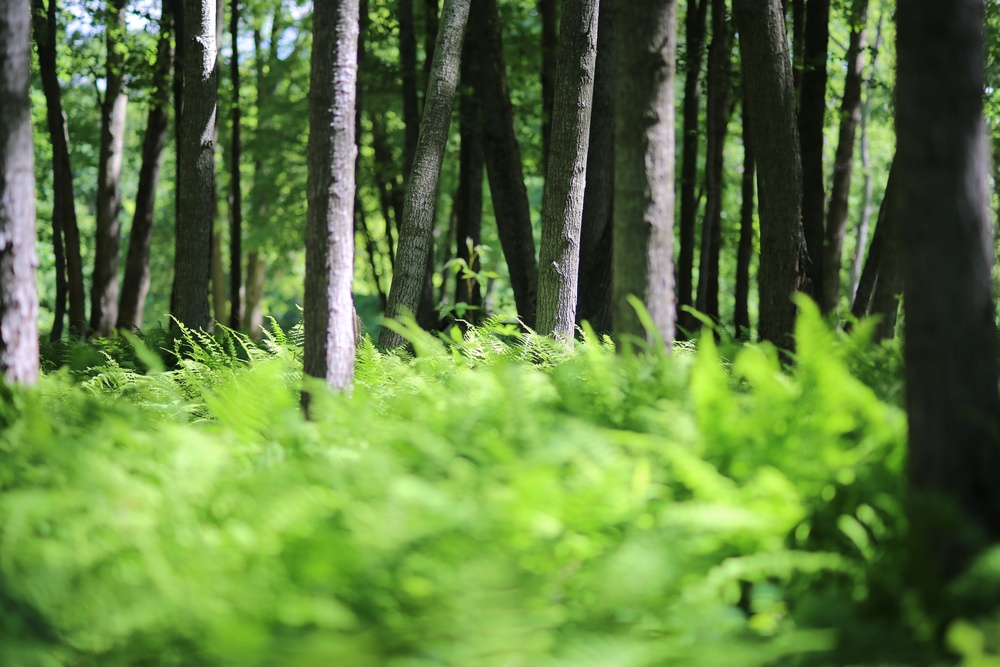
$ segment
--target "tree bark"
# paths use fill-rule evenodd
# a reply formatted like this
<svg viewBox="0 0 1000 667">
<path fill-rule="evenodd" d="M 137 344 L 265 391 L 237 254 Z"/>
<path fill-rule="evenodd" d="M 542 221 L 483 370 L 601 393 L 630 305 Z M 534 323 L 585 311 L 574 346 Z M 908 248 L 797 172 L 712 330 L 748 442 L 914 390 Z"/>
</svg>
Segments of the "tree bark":
<svg viewBox="0 0 1000 667">
<path fill-rule="evenodd" d="M 524 181 L 522 158 L 515 130 L 515 120 L 503 54 L 502 31 L 495 0 L 476 0 L 470 14 L 471 37 L 481 44 L 479 52 L 483 60 L 481 77 L 477 85 L 483 117 L 484 155 L 499 239 L 504 254 L 519 317 L 528 327 L 534 327 L 535 321 L 538 276 L 533 231 L 528 196 Z"/>
<path fill-rule="evenodd" d="M 578 287 L 577 324 L 588 321 L 595 331 L 610 333 L 613 329 L 613 290 L 612 285 L 613 255 L 614 147 L 616 78 L 616 41 L 615 18 L 618 0 L 603 0 L 600 7 L 592 118 L 590 130 L 586 183 L 582 219 Z"/>
<path fill-rule="evenodd" d="M 213 224 L 213 193 L 215 116 L 217 111 L 216 0 L 183 0 L 185 28 L 184 63 L 184 104 L 180 122 L 179 163 L 184 166 L 180 171 L 175 254 L 174 298 L 174 315 L 180 324 L 188 328 L 207 330 L 211 322 L 208 294 L 209 289 L 210 249 Z"/>
<path fill-rule="evenodd" d="M 903 281 L 900 244 L 902 231 L 899 218 L 898 185 L 898 170 L 891 167 L 877 222 L 880 238 L 880 248 L 876 256 L 877 262 L 877 273 L 868 314 L 880 317 L 875 331 L 874 340 L 878 343 L 894 336 L 900 297 L 903 290 Z"/>
<path fill-rule="evenodd" d="M 446 0 L 441 17 L 441 28 L 434 58 L 416 154 L 406 193 L 403 223 L 401 228 L 394 277 L 390 290 L 386 318 L 397 320 L 407 312 L 416 313 L 419 304 L 433 245 L 433 220 L 441 167 L 447 142 L 459 71 L 464 37 L 471 0 Z M 404 345 L 404 339 L 387 327 L 383 327 L 379 337 L 379 347 L 385 351 Z"/>
<path fill-rule="evenodd" d="M 705 174 L 706 207 L 702 231 L 698 292 L 696 304 L 697 309 L 714 320 L 719 321 L 719 263 L 722 241 L 722 204 L 725 185 L 724 174 L 724 150 L 730 112 L 729 93 L 731 86 L 731 74 L 730 55 L 731 48 L 730 29 L 727 24 L 725 0 L 713 0 L 711 20 L 712 26 L 712 40 L 709 48 L 707 84 L 707 139 Z"/>
<path fill-rule="evenodd" d="M 850 11 L 851 30 L 846 58 L 847 69 L 840 111 L 840 123 L 826 223 L 823 262 L 822 292 L 819 305 L 824 313 L 835 311 L 840 301 L 840 275 L 843 240 L 846 229 L 856 130 L 861 117 L 861 89 L 866 41 L 865 27 L 867 20 L 868 0 L 854 0 Z"/>
<path fill-rule="evenodd" d="M 557 50 L 558 9 L 557 0 L 538 0 L 537 6 L 539 15 L 541 19 L 541 66 L 540 75 L 542 95 L 542 169 L 543 175 L 547 167 L 550 153 L 552 118 L 556 84 Z"/>
<path fill-rule="evenodd" d="M 216 170 L 215 160 L 213 158 L 211 172 L 211 227 L 210 278 L 209 282 L 212 307 L 212 316 L 208 329 L 213 331 L 215 324 L 227 321 L 228 302 L 223 250 L 225 240 L 222 226 L 215 224 L 219 218 L 219 207 L 218 176 Z M 221 60 L 220 49 L 223 38 L 225 0 L 216 0 L 215 42 L 217 47 L 215 64 L 216 80 L 221 76 Z M 213 145 L 219 147 L 219 120 L 217 107 L 213 122 Z"/>
<path fill-rule="evenodd" d="M 169 0 L 162 0 L 160 30 L 153 80 L 153 88 L 143 146 L 138 188 L 128 247 L 127 256 L 116 325 L 120 329 L 137 329 L 141 327 L 145 300 L 150 286 L 150 269 L 149 264 L 157 188 L 167 134 L 170 93 L 169 83 L 173 62 L 173 48 L 171 44 L 173 19 Z"/>
<path fill-rule="evenodd" d="M 996 485 L 996 471 L 1000 466 L 1000 414 L 991 272 L 993 249 L 987 185 L 987 149 L 982 116 L 984 4 L 978 0 L 942 3 L 935 0 L 907 0 L 897 8 L 897 116 L 900 217 L 908 226 L 902 238 L 906 300 L 904 355 L 909 441 L 907 471 L 912 490 L 932 503 L 945 498 L 972 520 L 991 543 L 1000 537 L 1000 485 Z M 943 576 L 956 574 L 977 546 L 950 520 L 929 518 L 926 504 L 911 504 L 916 534 L 926 538 L 925 548 Z M 961 343 L 953 342 L 960 331 Z"/>
<path fill-rule="evenodd" d="M 737 257 L 734 315 L 734 327 L 737 337 L 742 340 L 749 340 L 751 336 L 751 328 L 749 315 L 750 267 L 753 256 L 753 222 L 755 190 L 754 186 L 755 168 L 754 146 L 752 139 L 745 90 L 741 93 L 742 115 L 742 138 L 744 153 L 741 181 L 741 204 L 740 227 Z"/>
<path fill-rule="evenodd" d="M 232 88 L 233 104 L 231 111 L 232 127 L 230 161 L 231 194 L 230 199 L 230 305 L 229 326 L 236 331 L 242 327 L 242 210 L 243 202 L 240 166 L 242 159 L 242 141 L 241 132 L 242 112 L 240 96 L 240 85 L 241 81 L 238 44 L 240 16 L 239 0 L 231 0 L 230 28 L 231 46 L 230 76 Z"/>
<path fill-rule="evenodd" d="M 128 0 L 114 0 L 106 4 L 106 86 L 102 103 L 96 210 L 94 269 L 92 278 L 90 334 L 103 337 L 112 336 L 117 321 L 119 256 L 121 237 L 119 217 L 121 206 L 120 180 L 123 154 L 127 99 L 124 89 L 125 60 L 122 43 L 125 35 L 125 6 Z"/>
<path fill-rule="evenodd" d="M 675 309 L 673 290 L 673 249 L 675 135 L 674 100 L 677 7 L 675 0 L 624 0 L 617 5 L 619 34 L 629 39 L 618 39 L 614 219 L 614 325 L 616 338 L 621 343 L 633 337 L 664 341 L 668 352 L 673 341 Z M 654 329 L 648 332 L 628 296 L 636 297 L 646 309 Z"/>
<path fill-rule="evenodd" d="M 404 133 L 403 167 L 404 181 L 408 184 L 417 148 L 421 115 L 420 111 L 417 78 L 417 59 L 416 32 L 414 18 L 414 0 L 398 0 L 397 12 L 399 27 L 399 48 L 402 86 Z"/>
<path fill-rule="evenodd" d="M 481 269 L 478 253 L 473 257 L 474 249 L 481 244 L 484 160 L 482 122 L 482 111 L 479 98 L 474 89 L 475 82 L 482 76 L 482 59 L 478 52 L 481 45 L 467 38 L 461 71 L 462 84 L 459 103 L 460 147 L 459 184 L 455 203 L 456 219 L 456 258 L 462 262 L 474 273 L 479 273 Z M 461 317 L 465 320 L 476 325 L 482 318 L 482 294 L 478 279 L 464 278 L 461 274 L 456 276 L 455 295 L 455 304 L 465 303 L 472 308 Z"/>
<path fill-rule="evenodd" d="M 46 101 L 47 119 L 53 153 L 53 241 L 55 246 L 57 277 L 56 317 L 51 334 L 53 341 L 60 337 L 64 310 L 68 296 L 70 334 L 84 337 L 87 327 L 85 293 L 79 231 L 77 223 L 73 177 L 66 119 L 62 106 L 61 93 L 56 71 L 57 15 L 57 0 L 49 0 L 47 10 L 40 0 L 35 0 L 33 4 L 34 20 L 34 34 L 38 52 L 40 75 Z M 59 283 L 59 273 L 63 275 L 61 293 Z"/>
<path fill-rule="evenodd" d="M 539 332 L 562 340 L 571 345 L 573 341 L 577 300 L 577 279 L 579 268 L 579 248 L 591 117 L 599 8 L 599 0 L 566 0 L 562 9 L 551 144 L 542 207 L 542 231 L 539 262 L 537 328 Z"/>
<path fill-rule="evenodd" d="M 693 273 L 695 253 L 698 201 L 696 193 L 698 177 L 697 167 L 700 137 L 699 124 L 702 72 L 708 0 L 689 0 L 685 22 L 686 45 L 685 50 L 685 84 L 683 106 L 683 131 L 680 185 L 680 220 L 677 280 L 677 311 L 676 320 L 682 333 L 694 328 L 696 320 L 682 308 L 694 306 L 694 290 Z"/>
<path fill-rule="evenodd" d="M 792 296 L 801 283 L 805 246 L 801 225 L 802 188 L 799 143 L 796 128 L 791 66 L 779 0 L 768 0 L 764 8 L 755 0 L 734 0 L 734 14 L 740 34 L 740 45 L 752 135 L 754 139 L 758 178 L 761 254 L 758 282 L 760 307 L 759 335 L 761 339 L 770 341 L 785 349 L 791 349 L 795 312 Z"/>
<path fill-rule="evenodd" d="M 359 0 L 338 0 L 315 5 L 314 14 L 312 65 L 309 96 L 310 112 L 307 245 L 304 308 L 304 371 L 308 376 L 324 379 L 333 389 L 348 390 L 353 382 L 355 348 L 354 315 L 352 292 L 354 248 L 355 159 L 357 150 L 355 138 L 359 22 Z M 303 403 L 308 412 L 309 394 L 304 392 Z"/>
<path fill-rule="evenodd" d="M 8 383 L 35 384 L 39 371 L 39 346 L 37 325 L 38 301 L 35 283 L 35 268 L 37 261 L 35 246 L 36 219 L 35 210 L 33 136 L 29 89 L 31 77 L 31 0 L 9 0 L 0 4 L 0 100 L 4 100 L 0 108 L 0 372 Z"/>
</svg>

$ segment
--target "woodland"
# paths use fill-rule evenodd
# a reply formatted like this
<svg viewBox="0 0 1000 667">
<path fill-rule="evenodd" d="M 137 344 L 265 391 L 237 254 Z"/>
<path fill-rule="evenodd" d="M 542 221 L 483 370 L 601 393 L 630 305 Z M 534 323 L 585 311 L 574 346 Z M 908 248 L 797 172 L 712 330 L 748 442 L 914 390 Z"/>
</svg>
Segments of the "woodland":
<svg viewBox="0 0 1000 667">
<path fill-rule="evenodd" d="M 1000 667 L 1000 393 L 995 232 L 1000 204 L 1000 1 L 968 0 L 0 0 L 0 666 L 21 667 L 386 667 L 575 667 L 909 665 Z"/>
</svg>

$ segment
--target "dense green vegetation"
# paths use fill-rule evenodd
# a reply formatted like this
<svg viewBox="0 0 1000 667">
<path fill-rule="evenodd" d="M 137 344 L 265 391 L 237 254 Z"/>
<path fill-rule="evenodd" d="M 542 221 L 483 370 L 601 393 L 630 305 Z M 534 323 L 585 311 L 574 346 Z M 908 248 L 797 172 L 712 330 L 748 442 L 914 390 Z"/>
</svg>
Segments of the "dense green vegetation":
<svg viewBox="0 0 1000 667">
<path fill-rule="evenodd" d="M 845 335 L 832 333 L 809 302 L 802 301 L 795 369 L 783 369 L 773 348 L 716 343 L 708 334 L 695 346 L 621 354 L 591 334 L 569 355 L 549 340 L 521 334 L 497 321 L 444 340 L 408 327 L 416 358 L 380 355 L 367 340 L 359 350 L 356 389 L 347 397 L 316 388 L 314 423 L 301 416 L 299 332 L 275 329 L 260 346 L 232 333 L 188 336 L 185 357 L 159 350 L 157 337 L 119 339 L 100 348 L 67 343 L 46 351 L 50 371 L 35 390 L 7 389 L 0 420 L 0 665 L 567 665 L 941 664 L 960 653 L 969 665 L 997 664 L 999 552 L 990 552 L 943 594 L 918 574 L 925 560 L 907 549 L 903 464 L 906 420 L 900 405 L 899 351 L 893 346 L 872 349 L 866 324 Z"/>
</svg>

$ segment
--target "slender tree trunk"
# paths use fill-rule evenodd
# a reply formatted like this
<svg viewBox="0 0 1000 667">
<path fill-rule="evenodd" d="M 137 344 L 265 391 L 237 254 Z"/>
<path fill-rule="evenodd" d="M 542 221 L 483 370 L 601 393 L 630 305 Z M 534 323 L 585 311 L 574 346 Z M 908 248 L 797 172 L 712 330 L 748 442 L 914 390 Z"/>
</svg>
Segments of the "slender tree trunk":
<svg viewBox="0 0 1000 667">
<path fill-rule="evenodd" d="M 891 168 L 877 221 L 880 247 L 877 256 L 877 276 L 871 294 L 871 303 L 868 314 L 879 316 L 874 338 L 876 342 L 892 338 L 894 334 L 900 298 L 903 288 L 901 237 L 902 231 L 899 218 L 898 186 L 898 169 Z"/>
<path fill-rule="evenodd" d="M 515 120 L 503 54 L 502 31 L 495 0 L 476 0 L 470 14 L 471 37 L 481 44 L 479 52 L 483 58 L 482 75 L 477 86 L 483 117 L 483 133 L 484 153 L 498 235 L 507 265 L 519 317 L 528 327 L 534 327 L 538 279 L 533 232 L 528 196 L 524 181 L 522 159 L 515 129 Z"/>
<path fill-rule="evenodd" d="M 541 333 L 555 337 L 571 345 L 573 341 L 577 300 L 577 280 L 579 268 L 579 248 L 591 117 L 599 12 L 599 0 L 565 0 L 562 12 L 551 144 L 542 208 L 542 231 L 539 262 L 537 329 Z"/>
<path fill-rule="evenodd" d="M 482 59 L 478 51 L 481 45 L 467 38 L 461 71 L 462 83 L 459 103 L 460 147 L 459 185 L 455 203 L 456 217 L 456 258 L 466 264 L 474 274 L 481 270 L 478 253 L 473 257 L 473 249 L 481 244 L 481 235 L 483 204 L 483 183 L 484 161 L 482 123 L 482 109 L 474 88 L 475 83 L 482 75 Z M 456 279 L 455 304 L 465 303 L 473 308 L 462 317 L 474 325 L 481 321 L 482 297 L 479 281 L 457 274 Z"/>
<path fill-rule="evenodd" d="M 223 250 L 225 243 L 223 227 L 217 224 L 219 217 L 219 204 L 218 179 L 215 162 L 213 158 L 211 172 L 211 217 L 212 223 L 210 265 L 210 291 L 213 315 L 209 325 L 209 330 L 214 329 L 215 322 L 222 323 L 227 322 L 228 303 Z M 221 56 L 219 51 L 223 38 L 225 0 L 216 0 L 215 42 L 217 47 L 215 64 L 216 80 L 221 76 Z M 213 124 L 213 146 L 219 146 L 219 119 L 216 113 Z"/>
<path fill-rule="evenodd" d="M 216 14 L 215 0 L 184 0 L 185 39 L 184 54 L 184 106 L 180 121 L 179 163 L 184 166 L 180 172 L 175 255 L 174 300 L 174 315 L 184 327 L 207 330 L 211 322 L 208 297 L 210 264 L 210 250 L 213 222 L 214 124 L 217 108 L 217 66 L 215 34 Z"/>
<path fill-rule="evenodd" d="M 729 93 L 731 85 L 731 71 L 730 58 L 731 46 L 730 29 L 727 23 L 725 0 L 712 0 L 712 40 L 709 48 L 707 85 L 708 89 L 707 124 L 708 143 L 706 153 L 705 179 L 706 205 L 703 225 L 697 304 L 697 309 L 715 320 L 719 321 L 719 263 L 722 240 L 722 204 L 725 184 L 724 175 L 724 150 L 730 112 Z"/>
<path fill-rule="evenodd" d="M 85 294 L 79 233 L 76 216 L 73 180 L 67 127 L 56 70 L 57 0 L 49 0 L 47 9 L 41 0 L 34 0 L 33 5 L 34 36 L 39 57 L 39 68 L 46 101 L 48 127 L 53 151 L 53 216 L 52 221 L 57 277 L 56 311 L 51 336 L 54 341 L 61 337 L 62 323 L 68 295 L 69 309 L 69 328 L 71 333 L 78 336 L 86 335 L 86 321 Z"/>
<path fill-rule="evenodd" d="M 829 0 L 808 0 L 806 9 L 803 66 L 798 122 L 801 151 L 802 177 L 802 223 L 808 256 L 806 267 L 807 284 L 804 289 L 818 301 L 823 293 L 823 260 L 825 201 L 823 163 L 824 125 L 826 106 L 827 56 L 829 33 Z"/>
<path fill-rule="evenodd" d="M 796 104 L 798 104 L 798 94 L 801 88 L 804 66 L 803 62 L 805 49 L 805 32 L 806 0 L 791 0 L 791 25 L 793 77 L 793 85 L 796 92 Z"/>
<path fill-rule="evenodd" d="M 538 0 L 537 6 L 541 21 L 541 67 L 540 74 L 542 94 L 542 164 L 543 174 L 547 167 L 550 153 L 552 118 L 556 84 L 558 9 L 557 0 Z"/>
<path fill-rule="evenodd" d="M 853 0 L 850 17 L 852 27 L 846 58 L 847 69 L 840 112 L 840 125 L 825 233 L 822 288 L 820 307 L 824 313 L 835 311 L 840 301 L 840 275 L 843 240 L 846 229 L 856 130 L 861 118 L 861 93 L 866 37 L 865 27 L 867 20 L 868 0 Z"/>
<path fill-rule="evenodd" d="M 675 135 L 674 100 L 677 8 L 675 0 L 624 0 L 618 3 L 618 33 L 629 38 L 618 40 L 614 220 L 614 267 L 615 335 L 620 342 L 633 337 L 663 340 L 669 351 L 674 335 L 673 249 Z M 641 318 L 629 300 L 630 295 L 639 300 L 648 312 L 654 330 L 646 331 Z"/>
<path fill-rule="evenodd" d="M 3 278 L 0 282 L 0 371 L 7 382 L 30 384 L 36 383 L 39 371 L 39 346 L 37 325 L 38 301 L 35 283 L 35 267 L 37 263 L 35 244 L 36 221 L 35 208 L 33 138 L 29 88 L 31 77 L 31 0 L 9 0 L 0 4 L 0 100 L 4 100 L 0 108 L 0 274 Z"/>
<path fill-rule="evenodd" d="M 252 339 L 259 340 L 262 334 L 263 320 L 263 290 L 265 278 L 265 259 L 257 249 L 248 253 L 247 266 L 247 276 L 245 294 L 245 325 Z"/>
<path fill-rule="evenodd" d="M 106 5 L 106 84 L 102 106 L 97 190 L 94 268 L 92 279 L 90 334 L 105 337 L 112 335 L 117 321 L 119 256 L 121 236 L 119 217 L 121 206 L 120 178 L 122 165 L 127 102 L 124 90 L 125 59 L 123 49 L 126 0 L 114 0 Z"/>
<path fill-rule="evenodd" d="M 424 69 L 423 74 L 425 82 L 429 82 L 434 51 L 439 29 L 439 0 L 424 0 L 424 15 L 425 21 L 424 44 Z"/>
<path fill-rule="evenodd" d="M 116 327 L 120 329 L 137 329 L 141 327 L 144 306 L 150 283 L 150 268 L 149 264 L 157 187 L 167 133 L 170 92 L 169 83 L 173 60 L 173 49 L 171 43 L 173 19 L 169 0 L 163 0 L 161 12 L 160 28 L 153 82 L 153 91 L 148 114 L 147 127 L 143 143 L 140 173 L 121 294 Z"/>
<path fill-rule="evenodd" d="M 402 206 L 397 204 L 403 199 L 398 195 L 404 187 L 397 178 L 397 170 L 393 158 L 382 114 L 377 111 L 368 114 L 372 127 L 372 142 L 375 163 L 374 174 L 379 194 L 381 210 L 385 223 L 385 233 L 388 249 L 390 265 L 395 266 L 396 240 L 396 231 L 402 218 Z"/>
<path fill-rule="evenodd" d="M 909 440 L 907 471 L 912 490 L 929 503 L 913 502 L 911 521 L 941 576 L 955 575 L 975 549 L 1000 538 L 1000 485 L 996 485 L 996 472 L 1000 467 L 1000 412 L 991 270 L 994 248 L 987 187 L 987 147 L 982 116 L 984 4 L 978 0 L 943 3 L 933 0 L 908 0 L 897 9 L 897 116 L 900 219 L 906 221 L 906 233 L 902 237 L 906 297 L 905 374 Z M 942 499 L 950 501 L 982 530 L 984 541 L 973 542 L 951 517 L 934 516 L 927 507 L 940 507 Z M 954 339 L 960 331 L 961 344 L 947 344 Z"/>
<path fill-rule="evenodd" d="M 771 341 L 783 348 L 791 349 L 795 315 L 792 295 L 801 284 L 805 247 L 801 224 L 801 168 L 798 137 L 796 129 L 791 67 L 779 0 L 768 0 L 763 8 L 757 0 L 734 0 L 734 14 L 740 34 L 740 45 L 752 137 L 754 141 L 758 180 L 761 241 L 761 256 L 758 277 L 760 312 L 759 331 L 761 339 Z"/>
<path fill-rule="evenodd" d="M 614 147 L 616 82 L 616 40 L 615 19 L 618 0 L 602 0 L 599 17 L 597 58 L 595 66 L 595 78 L 581 234 L 578 287 L 577 324 L 587 320 L 597 332 L 609 332 L 613 331 L 613 290 L 612 285 L 613 255 Z"/>
<path fill-rule="evenodd" d="M 700 138 L 699 118 L 706 21 L 708 0 L 689 0 L 685 24 L 686 43 L 685 70 L 685 84 L 683 106 L 683 132 L 680 185 L 680 224 L 677 279 L 677 311 L 676 320 L 682 333 L 694 328 L 696 320 L 682 308 L 694 305 L 694 289 L 693 274 L 696 239 L 696 223 L 698 207 L 697 187 L 698 181 L 697 167 Z"/>
<path fill-rule="evenodd" d="M 398 0 L 399 46 L 402 86 L 404 133 L 403 165 L 404 181 L 408 183 L 417 148 L 421 115 L 418 98 L 416 32 L 414 18 L 414 0 Z"/>
<path fill-rule="evenodd" d="M 335 389 L 348 390 L 353 382 L 355 347 L 354 312 L 352 297 L 354 250 L 355 159 L 357 150 L 355 136 L 359 24 L 359 0 L 336 0 L 336 2 L 317 3 L 314 12 L 312 71 L 310 82 L 310 112 L 307 245 L 304 308 L 304 373 L 322 379 Z M 305 392 L 302 401 L 308 412 L 309 395 Z"/>
<path fill-rule="evenodd" d="M 734 315 L 734 326 L 738 339 L 749 340 L 751 336 L 751 328 L 749 315 L 750 267 L 753 256 L 753 231 L 755 160 L 745 90 L 741 93 L 742 115 L 742 137 L 744 153 L 741 181 L 741 204 L 740 227 L 737 257 Z"/>
<path fill-rule="evenodd" d="M 440 173 L 447 141 L 459 72 L 463 42 L 471 0 L 446 0 L 442 14 L 442 27 L 436 49 L 415 159 L 407 188 L 403 221 L 401 229 L 394 276 L 389 295 L 386 318 L 397 320 L 407 312 L 415 313 L 419 303 L 433 244 L 433 220 Z M 378 346 L 385 351 L 405 344 L 403 338 L 387 327 L 382 327 Z"/>
<path fill-rule="evenodd" d="M 240 7 L 238 0 L 232 0 L 231 5 L 230 26 L 231 48 L 230 75 L 233 99 L 232 114 L 232 127 L 230 163 L 231 186 L 230 209 L 230 293 L 231 305 L 229 319 L 229 326 L 238 331 L 242 326 L 242 308 L 241 297 L 243 289 L 242 280 L 242 210 L 243 202 L 240 166 L 242 159 L 242 145 L 241 132 L 242 112 L 240 96 L 239 38 Z"/>
</svg>

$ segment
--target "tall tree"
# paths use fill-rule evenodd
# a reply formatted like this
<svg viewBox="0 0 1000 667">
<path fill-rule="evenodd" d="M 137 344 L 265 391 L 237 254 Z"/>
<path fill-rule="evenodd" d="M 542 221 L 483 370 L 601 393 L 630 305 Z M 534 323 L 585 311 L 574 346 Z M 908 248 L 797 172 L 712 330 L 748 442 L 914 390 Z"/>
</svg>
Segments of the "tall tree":
<svg viewBox="0 0 1000 667">
<path fill-rule="evenodd" d="M 745 86 L 741 96 L 742 114 L 743 171 L 741 178 L 741 209 L 735 286 L 734 329 L 738 338 L 749 340 L 751 333 L 749 313 L 750 267 L 753 255 L 753 242 L 754 232 L 753 225 L 755 186 L 754 188 L 755 168 L 754 146 L 751 135 L 746 99 Z"/>
<path fill-rule="evenodd" d="M 181 324 L 189 328 L 207 329 L 211 321 L 208 294 L 209 286 L 210 248 L 213 223 L 213 193 L 215 118 L 217 110 L 216 0 L 183 0 L 184 14 L 184 96 L 177 158 L 183 166 L 179 174 L 173 293 L 173 314 Z"/>
<path fill-rule="evenodd" d="M 423 114 L 416 153 L 405 199 L 404 216 L 401 228 L 394 277 L 390 290 L 386 312 L 387 319 L 398 319 L 407 312 L 416 313 L 420 300 L 432 251 L 433 221 L 440 172 L 446 146 L 459 74 L 462 49 L 471 0 L 446 0 L 442 12 L 440 29 Z M 403 337 L 385 326 L 380 333 L 378 344 L 381 349 L 392 349 L 404 344 Z"/>
<path fill-rule="evenodd" d="M 987 154 L 982 111 L 984 76 L 983 41 L 983 3 L 979 0 L 904 0 L 897 8 L 897 151 L 900 173 L 900 218 L 907 226 L 903 239 L 906 312 L 904 352 L 909 441 L 907 472 L 912 488 L 919 493 L 951 499 L 992 540 L 1000 539 L 1000 488 L 994 475 L 1000 466 L 1000 410 L 991 273 L 993 250 L 987 183 Z M 951 522 L 927 526 L 924 508 L 914 507 L 913 522 L 928 536 L 927 549 L 945 575 L 954 572 L 973 547 Z M 952 339 L 961 331 L 961 344 L 941 344 Z"/>
<path fill-rule="evenodd" d="M 861 119 L 862 74 L 866 44 L 866 29 L 868 0 L 853 0 L 850 12 L 851 31 L 845 60 L 847 69 L 841 106 L 839 131 L 825 231 L 824 252 L 822 263 L 823 278 L 820 305 L 823 312 L 830 312 L 836 310 L 840 297 L 840 275 L 843 240 L 846 228 L 850 187 L 854 157 L 855 136 L 857 127 Z"/>
<path fill-rule="evenodd" d="M 404 138 L 403 163 L 404 181 L 408 181 L 415 157 L 419 136 L 420 114 L 417 74 L 417 53 L 416 32 L 414 16 L 414 0 L 398 0 L 397 13 L 399 28 L 399 47 L 403 104 Z"/>
<path fill-rule="evenodd" d="M 477 0 L 470 11 L 470 37 L 480 43 L 478 52 L 483 62 L 477 89 L 482 108 L 484 154 L 498 234 L 507 265 L 519 317 L 532 328 L 535 322 L 537 287 L 537 268 L 532 223 L 519 143 L 516 136 L 514 109 L 511 100 L 503 48 L 501 25 L 495 0 Z"/>
<path fill-rule="evenodd" d="M 829 35 L 829 20 L 830 0 L 807 0 L 805 13 L 804 46 L 798 122 L 801 151 L 802 185 L 802 222 L 808 257 L 806 267 L 807 289 L 812 296 L 818 300 L 823 291 L 823 259 L 825 204 L 823 161 L 824 126 L 826 106 L 827 58 Z"/>
<path fill-rule="evenodd" d="M 579 249 L 591 116 L 599 14 L 599 0 L 565 0 L 562 9 L 550 151 L 542 207 L 542 230 L 539 263 L 538 304 L 536 324 L 538 331 L 572 344 L 577 302 L 577 279 L 579 267 Z"/>
<path fill-rule="evenodd" d="M 124 90 L 125 74 L 125 7 L 128 0 L 113 0 L 106 4 L 106 30 L 105 37 L 106 55 L 105 88 L 102 102 L 96 212 L 94 267 L 92 279 L 90 333 L 99 336 L 111 336 L 117 321 L 119 256 L 121 239 L 119 216 L 121 207 L 121 177 L 127 104 L 127 97 Z"/>
<path fill-rule="evenodd" d="M 759 299 L 759 331 L 761 339 L 791 348 L 795 314 L 792 295 L 801 283 L 800 271 L 804 262 L 805 248 L 801 225 L 802 190 L 800 152 L 795 120 L 794 92 L 791 67 L 780 0 L 767 0 L 763 8 L 757 0 L 734 0 L 734 14 L 738 30 L 751 133 L 754 142 L 758 179 L 761 255 L 758 277 Z"/>
<path fill-rule="evenodd" d="M 233 98 L 231 112 L 230 185 L 231 189 L 229 210 L 230 214 L 230 302 L 229 327 L 238 330 L 242 325 L 242 214 L 243 200 L 240 167 L 242 159 L 242 139 L 241 135 L 242 113 L 240 94 L 239 36 L 240 14 L 240 5 L 238 0 L 232 0 L 229 29 L 231 42 L 230 77 Z"/>
<path fill-rule="evenodd" d="M 208 329 L 214 328 L 215 322 L 227 322 L 227 310 L 229 305 L 223 256 L 223 249 L 225 242 L 222 225 L 215 224 L 219 217 L 219 204 L 218 177 L 214 159 L 210 175 L 211 183 L 211 220 L 212 230 L 210 238 L 210 276 L 209 280 L 211 300 L 211 317 Z M 216 60 L 215 66 L 217 82 L 221 72 L 221 64 L 220 47 L 223 41 L 225 0 L 216 0 L 215 26 Z M 219 118 L 216 112 L 213 124 L 213 146 L 219 146 Z"/>
<path fill-rule="evenodd" d="M 685 21 L 685 81 L 683 105 L 683 134 L 681 156 L 679 240 L 677 275 L 677 322 L 682 331 L 693 328 L 696 320 L 682 308 L 694 305 L 694 288 L 693 275 L 696 239 L 698 160 L 700 137 L 699 125 L 702 73 L 708 0 L 689 0 Z"/>
<path fill-rule="evenodd" d="M 304 304 L 304 372 L 309 376 L 323 379 L 334 389 L 348 389 L 353 381 L 355 348 L 354 317 L 352 290 L 354 252 L 355 142 L 359 0 L 337 0 L 316 4 L 313 17 L 313 44 L 309 99 L 310 109 L 308 199 L 308 219 L 306 233 L 306 274 Z M 308 407 L 308 393 L 302 399 Z"/>
<path fill-rule="evenodd" d="M 481 77 L 482 60 L 478 52 L 481 44 L 466 38 L 461 69 L 462 84 L 459 103 L 460 164 L 459 169 L 459 184 L 455 202 L 456 258 L 464 263 L 474 274 L 481 270 L 478 254 L 474 250 L 481 242 L 484 161 L 482 127 L 482 111 L 479 98 L 474 89 L 474 82 Z M 456 278 L 455 303 L 466 303 L 473 309 L 463 317 L 474 324 L 481 318 L 482 294 L 478 280 L 464 278 L 460 273 Z"/>
<path fill-rule="evenodd" d="M 4 100 L 0 108 L 0 372 L 6 381 L 31 384 L 37 380 L 39 369 L 39 349 L 37 323 L 38 301 L 35 283 L 35 226 L 34 157 L 29 86 L 31 77 L 31 0 L 6 0 L 0 4 L 0 100 Z"/>
<path fill-rule="evenodd" d="M 674 335 L 673 252 L 675 132 L 674 99 L 677 7 L 675 0 L 624 0 L 618 4 L 618 33 L 629 38 L 618 40 L 614 220 L 614 257 L 615 333 L 620 340 L 627 336 L 660 337 L 669 347 Z M 656 331 L 645 331 L 640 317 L 629 300 L 629 296 L 638 297 L 648 312 Z"/>
<path fill-rule="evenodd" d="M 552 115 L 555 96 L 557 56 L 558 5 L 557 0 L 537 0 L 537 7 L 541 22 L 541 51 L 540 78 L 542 93 L 542 167 L 543 171 L 547 168 L 551 141 Z"/>
<path fill-rule="evenodd" d="M 129 239 L 127 256 L 116 327 L 130 329 L 141 327 L 144 306 L 150 283 L 150 268 L 149 264 L 157 187 L 167 133 L 170 95 L 169 81 L 173 63 L 172 31 L 173 19 L 170 0 L 162 0 L 157 52 L 152 84 L 153 88 L 143 146 L 138 188 L 133 219 Z"/>
<path fill-rule="evenodd" d="M 52 223 L 57 275 L 56 313 L 51 336 L 54 340 L 60 337 L 64 308 L 68 296 L 69 330 L 73 335 L 85 336 L 87 328 L 85 292 L 79 230 L 77 222 L 68 130 L 56 68 L 57 21 L 58 9 L 57 0 L 49 0 L 46 8 L 41 0 L 33 0 L 34 24 L 33 30 L 39 57 L 39 69 L 46 102 L 47 119 L 53 155 L 53 214 Z M 61 271 L 64 279 L 58 279 Z M 64 285 L 60 294 L 60 282 Z"/>
<path fill-rule="evenodd" d="M 616 87 L 616 34 L 615 19 L 618 0 L 602 0 L 600 7 L 592 118 L 590 132 L 581 232 L 578 289 L 577 322 L 588 321 L 597 332 L 611 332 L 613 328 L 613 292 L 612 287 L 613 251 L 614 149 Z"/>
</svg>

